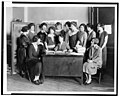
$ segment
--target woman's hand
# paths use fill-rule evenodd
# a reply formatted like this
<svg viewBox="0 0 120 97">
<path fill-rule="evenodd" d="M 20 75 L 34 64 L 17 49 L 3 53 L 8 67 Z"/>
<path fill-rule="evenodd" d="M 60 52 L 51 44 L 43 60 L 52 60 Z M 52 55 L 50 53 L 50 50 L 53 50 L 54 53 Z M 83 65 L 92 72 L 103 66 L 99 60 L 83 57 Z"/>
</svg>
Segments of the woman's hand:
<svg viewBox="0 0 120 97">
<path fill-rule="evenodd" d="M 88 62 L 91 63 L 94 61 L 89 59 L 88 58 Z"/>
</svg>

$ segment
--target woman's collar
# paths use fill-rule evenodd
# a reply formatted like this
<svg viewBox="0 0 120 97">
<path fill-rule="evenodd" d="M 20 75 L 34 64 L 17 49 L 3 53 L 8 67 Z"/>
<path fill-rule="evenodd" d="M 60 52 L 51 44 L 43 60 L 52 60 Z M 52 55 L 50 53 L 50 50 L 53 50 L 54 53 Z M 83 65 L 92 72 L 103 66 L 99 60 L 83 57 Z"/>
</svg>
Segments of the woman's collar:
<svg viewBox="0 0 120 97">
<path fill-rule="evenodd" d="M 72 36 L 76 34 L 79 30 L 75 30 L 77 31 L 71 32 L 70 31 L 69 36 Z"/>
<path fill-rule="evenodd" d="M 94 30 L 90 29 L 92 30 L 88 32 L 89 34 Z"/>
</svg>

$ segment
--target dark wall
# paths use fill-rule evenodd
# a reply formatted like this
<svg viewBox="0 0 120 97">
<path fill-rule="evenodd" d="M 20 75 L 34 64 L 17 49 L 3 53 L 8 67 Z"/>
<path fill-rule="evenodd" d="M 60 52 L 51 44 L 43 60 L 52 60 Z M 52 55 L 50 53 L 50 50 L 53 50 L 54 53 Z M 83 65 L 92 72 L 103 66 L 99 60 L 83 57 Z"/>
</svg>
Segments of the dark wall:
<svg viewBox="0 0 120 97">
<path fill-rule="evenodd" d="M 114 47 L 114 40 L 113 42 L 114 38 L 114 29 L 115 15 L 115 8 L 111 7 L 106 7 L 108 8 L 103 7 L 105 8 L 99 8 L 99 22 L 101 23 L 108 24 L 112 24 L 112 34 L 109 34 L 109 37 L 107 46 L 110 47 Z"/>
<path fill-rule="evenodd" d="M 106 69 L 107 73 L 114 77 L 114 64 L 115 66 L 114 61 L 114 41 L 115 43 L 114 39 L 115 29 L 114 31 L 115 26 L 114 28 L 115 22 L 115 8 L 113 7 L 103 7 L 99 8 L 99 17 L 98 15 L 99 19 L 99 21 L 100 23 L 109 24 L 107 25 L 111 24 L 112 26 L 112 34 L 109 34 L 108 36 L 107 51 L 107 68 Z"/>
</svg>

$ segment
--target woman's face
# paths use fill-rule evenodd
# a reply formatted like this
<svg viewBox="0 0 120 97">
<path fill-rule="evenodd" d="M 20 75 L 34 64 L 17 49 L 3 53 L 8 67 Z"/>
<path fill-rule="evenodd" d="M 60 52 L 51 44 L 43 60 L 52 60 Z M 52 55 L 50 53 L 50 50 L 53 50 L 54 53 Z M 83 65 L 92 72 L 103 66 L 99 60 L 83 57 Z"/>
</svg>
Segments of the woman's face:
<svg viewBox="0 0 120 97">
<path fill-rule="evenodd" d="M 29 30 L 28 29 L 25 33 L 26 35 L 29 34 Z"/>
<path fill-rule="evenodd" d="M 47 31 L 47 26 L 45 25 L 43 25 L 42 30 Z"/>
<path fill-rule="evenodd" d="M 72 23 L 71 28 L 74 32 L 76 29 L 76 28 Z"/>
<path fill-rule="evenodd" d="M 100 32 L 104 29 L 102 27 L 98 26 L 97 29 L 98 32 Z"/>
<path fill-rule="evenodd" d="M 87 26 L 87 30 L 90 31 L 91 29 L 91 28 Z"/>
<path fill-rule="evenodd" d="M 80 31 L 83 32 L 84 32 L 85 29 L 84 26 L 80 26 Z"/>
<path fill-rule="evenodd" d="M 35 30 L 35 27 L 33 26 L 32 25 L 30 30 L 33 31 Z"/>
<path fill-rule="evenodd" d="M 39 45 L 41 40 L 39 39 L 38 38 L 37 45 Z"/>
<path fill-rule="evenodd" d="M 50 34 L 54 34 L 56 32 L 52 29 L 50 29 Z"/>
<path fill-rule="evenodd" d="M 61 25 L 57 25 L 57 30 L 61 30 L 62 28 L 62 26 Z"/>
</svg>

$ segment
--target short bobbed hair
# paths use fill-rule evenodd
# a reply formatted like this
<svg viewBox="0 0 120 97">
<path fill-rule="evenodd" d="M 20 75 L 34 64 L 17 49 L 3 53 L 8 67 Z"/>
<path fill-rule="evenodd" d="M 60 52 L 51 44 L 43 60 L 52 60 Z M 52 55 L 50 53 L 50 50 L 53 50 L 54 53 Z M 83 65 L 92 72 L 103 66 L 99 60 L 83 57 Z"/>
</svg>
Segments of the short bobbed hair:
<svg viewBox="0 0 120 97">
<path fill-rule="evenodd" d="M 37 42 L 39 38 L 37 35 L 35 35 L 32 40 L 33 42 Z"/>
</svg>

